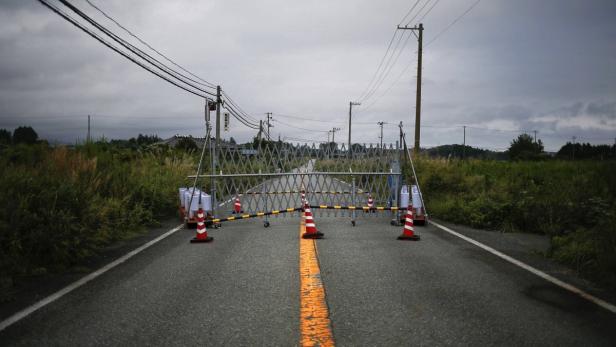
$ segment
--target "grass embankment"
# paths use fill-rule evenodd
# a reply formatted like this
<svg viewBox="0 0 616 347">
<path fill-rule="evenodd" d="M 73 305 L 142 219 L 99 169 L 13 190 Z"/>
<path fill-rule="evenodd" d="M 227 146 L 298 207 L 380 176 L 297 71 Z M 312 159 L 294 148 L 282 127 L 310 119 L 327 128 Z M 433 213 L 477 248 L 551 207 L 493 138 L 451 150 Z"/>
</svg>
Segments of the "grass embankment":
<svg viewBox="0 0 616 347">
<path fill-rule="evenodd" d="M 0 249 L 0 301 L 7 298 L 14 281 L 20 277 L 59 271 L 77 264 L 112 242 L 132 237 L 144 230 L 144 226 L 156 224 L 158 220 L 176 212 L 177 188 L 186 182 L 186 176 L 194 171 L 196 158 L 183 152 L 166 149 L 139 150 L 123 148 L 105 143 L 81 145 L 73 149 L 63 147 L 51 148 L 44 144 L 11 146 L 0 149 Z"/>
<path fill-rule="evenodd" d="M 464 161 L 456 160 L 451 161 L 423 158 L 417 162 L 417 170 L 427 206 L 432 217 L 479 228 L 509 231 L 518 231 L 545 234 L 551 237 L 549 256 L 576 269 L 581 274 L 616 289 L 616 161 L 560 161 L 518 162 L 471 160 Z"/>
</svg>

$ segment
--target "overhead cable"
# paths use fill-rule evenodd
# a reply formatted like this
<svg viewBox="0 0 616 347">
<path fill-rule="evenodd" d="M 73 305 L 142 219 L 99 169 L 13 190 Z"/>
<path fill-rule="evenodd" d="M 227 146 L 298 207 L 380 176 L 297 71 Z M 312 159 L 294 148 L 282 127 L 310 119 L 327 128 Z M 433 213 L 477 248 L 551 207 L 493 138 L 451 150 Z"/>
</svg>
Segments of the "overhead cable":
<svg viewBox="0 0 616 347">
<path fill-rule="evenodd" d="M 216 85 L 211 83 L 196 75 L 177 63 L 173 60 L 153 47 L 145 41 L 128 29 L 121 24 L 89 0 L 85 0 L 88 4 L 99 12 L 104 16 L 115 24 L 120 28 L 146 46 L 153 51 L 166 60 L 170 63 L 199 80 L 205 85 L 211 88 L 216 89 Z"/>
<path fill-rule="evenodd" d="M 407 26 L 411 24 L 416 17 L 417 19 L 417 17 L 423 10 L 432 0 L 427 0 L 414 16 L 406 23 Z"/>
<path fill-rule="evenodd" d="M 427 12 L 423 14 L 421 18 L 417 19 L 419 20 L 417 21 L 421 23 L 426 17 L 440 1 L 441 0 L 436 0 L 433 4 L 428 10 Z"/>
<path fill-rule="evenodd" d="M 242 113 L 245 117 L 254 122 L 258 122 L 258 120 L 251 116 L 246 112 L 229 96 L 227 92 L 223 90 L 222 93 L 224 99 L 226 100 L 238 109 L 238 111 Z"/>
<path fill-rule="evenodd" d="M 456 18 L 447 26 L 438 33 L 428 42 L 426 44 L 424 47 L 426 47 L 435 41 L 442 35 L 446 32 L 454 25 L 473 9 L 477 6 L 476 5 L 482 0 L 476 0 L 469 8 Z"/>
<path fill-rule="evenodd" d="M 414 4 L 402 19 L 399 23 L 401 25 L 405 20 L 412 12 L 421 0 L 417 0 Z"/>
<path fill-rule="evenodd" d="M 217 95 L 202 88 L 192 83 L 203 84 L 174 70 L 150 55 L 131 44 L 115 34 L 80 10 L 66 0 L 58 0 L 63 4 L 103 33 L 135 54 L 144 60 L 145 60 L 163 72 L 176 79 L 202 92 L 213 96 Z M 182 78 L 178 77 L 179 74 Z"/>
<path fill-rule="evenodd" d="M 144 64 L 104 39 L 95 33 L 55 6 L 51 4 L 46 0 L 37 0 L 42 4 L 63 18 L 101 43 L 147 71 L 151 73 L 173 85 L 190 93 L 205 99 L 212 100 L 208 95 L 212 95 L 209 93 L 200 93 L 185 86 L 167 77 Z"/>
<path fill-rule="evenodd" d="M 411 34 L 407 35 L 402 47 L 398 52 L 392 62 L 393 54 L 390 58 L 387 64 L 387 69 L 385 72 L 377 82 L 377 83 L 373 88 L 369 94 L 361 101 L 364 102 L 369 100 L 380 87 L 389 75 L 391 71 L 396 64 L 399 58 L 407 44 L 411 36 Z M 404 32 L 401 37 L 402 39 L 404 36 Z"/>
<path fill-rule="evenodd" d="M 326 133 L 329 131 L 325 130 L 319 130 L 304 128 L 295 126 L 281 121 L 277 119 L 273 119 L 274 122 L 277 122 L 282 124 L 288 127 L 294 128 L 300 130 L 308 131 L 313 132 L 319 132 Z"/>
</svg>

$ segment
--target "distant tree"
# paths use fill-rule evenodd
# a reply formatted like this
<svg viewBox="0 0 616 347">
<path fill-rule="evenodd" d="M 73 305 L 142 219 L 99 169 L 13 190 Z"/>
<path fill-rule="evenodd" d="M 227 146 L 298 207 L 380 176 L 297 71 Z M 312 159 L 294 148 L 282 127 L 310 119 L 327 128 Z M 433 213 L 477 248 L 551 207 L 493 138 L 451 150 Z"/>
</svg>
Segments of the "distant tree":
<svg viewBox="0 0 616 347">
<path fill-rule="evenodd" d="M 560 148 L 556 155 L 557 158 L 562 159 L 568 159 L 573 160 L 584 159 L 603 160 L 616 158 L 616 145 L 611 146 L 607 145 L 592 145 L 589 143 L 574 143 L 568 142 Z"/>
<path fill-rule="evenodd" d="M 454 158 L 473 158 L 497 160 L 505 160 L 508 158 L 507 153 L 472 147 L 467 145 L 465 146 L 458 144 L 453 144 L 449 145 L 442 145 L 426 149 L 425 148 L 425 153 L 431 157 Z"/>
<path fill-rule="evenodd" d="M 0 129 L 0 144 L 10 144 L 12 141 L 12 136 L 11 132 L 5 129 Z"/>
<path fill-rule="evenodd" d="M 337 149 L 337 143 L 333 142 L 326 142 L 328 143 L 323 143 L 319 144 L 319 149 L 326 152 L 331 153 L 335 152 Z"/>
<path fill-rule="evenodd" d="M 352 152 L 355 153 L 360 153 L 364 151 L 365 150 L 365 146 L 361 144 L 357 143 L 355 143 L 351 145 Z"/>
<path fill-rule="evenodd" d="M 137 138 L 132 137 L 134 138 L 129 139 L 129 143 L 140 146 L 147 146 L 161 141 L 163 140 L 156 135 L 147 135 L 139 134 Z"/>
<path fill-rule="evenodd" d="M 192 137 L 183 137 L 176 143 L 176 148 L 181 149 L 187 151 L 193 151 L 198 149 L 198 147 L 196 143 Z"/>
<path fill-rule="evenodd" d="M 137 143 L 141 145 L 148 145 L 156 143 L 162 141 L 162 139 L 156 135 L 142 135 L 140 133 L 137 139 Z"/>
<path fill-rule="evenodd" d="M 531 136 L 527 134 L 522 134 L 512 141 L 508 151 L 511 160 L 535 160 L 543 158 L 543 149 L 544 149 L 541 139 L 535 142 Z"/>
<path fill-rule="evenodd" d="M 254 149 L 258 149 L 273 148 L 273 142 L 269 141 L 265 139 L 259 139 L 258 137 L 254 137 L 253 140 L 253 147 Z"/>
<path fill-rule="evenodd" d="M 230 137 L 229 142 L 229 143 L 234 145 L 237 144 L 235 139 L 232 137 Z"/>
<path fill-rule="evenodd" d="M 19 143 L 32 144 L 36 142 L 38 138 L 38 135 L 31 126 L 20 126 L 14 130 L 13 137 L 13 143 L 17 144 Z"/>
</svg>

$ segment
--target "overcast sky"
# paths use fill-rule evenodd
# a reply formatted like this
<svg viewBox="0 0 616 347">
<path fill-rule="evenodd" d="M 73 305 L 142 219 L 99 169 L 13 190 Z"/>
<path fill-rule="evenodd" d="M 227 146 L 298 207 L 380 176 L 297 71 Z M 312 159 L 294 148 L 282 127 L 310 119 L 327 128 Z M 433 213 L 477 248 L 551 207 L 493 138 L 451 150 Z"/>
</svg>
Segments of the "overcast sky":
<svg viewBox="0 0 616 347">
<path fill-rule="evenodd" d="M 364 99 L 353 111 L 353 142 L 379 142 L 377 121 L 385 121 L 384 140 L 391 143 L 397 139 L 396 123 L 403 121 L 412 143 L 415 108 L 416 60 L 417 40 L 412 36 L 381 86 L 368 98 L 362 98 L 396 28 L 416 0 L 398 1 L 352 0 L 342 1 L 236 0 L 172 1 L 166 0 L 114 1 L 90 0 L 115 19 L 175 61 L 210 82 L 218 84 L 252 117 L 263 120 L 266 112 L 273 112 L 272 137 L 328 140 L 328 130 L 339 126 L 335 141 L 347 141 L 349 102 Z M 548 150 L 556 150 L 573 136 L 584 142 L 614 144 L 616 132 L 616 0 L 484 0 L 433 42 L 433 38 L 477 0 L 431 0 L 410 24 L 414 24 L 436 3 L 425 17 L 422 125 L 422 147 L 462 142 L 462 124 L 467 126 L 467 145 L 504 150 L 520 130 L 537 132 Z M 34 0 L 0 1 L 0 128 L 14 129 L 18 125 L 32 125 L 41 137 L 68 143 L 86 137 L 87 115 L 92 115 L 93 137 L 126 138 L 145 133 L 168 137 L 174 134 L 203 135 L 203 100 L 173 86 L 124 59 Z M 73 0 L 78 7 L 127 40 L 129 36 L 84 1 Z M 245 142 L 257 133 L 232 119 L 230 131 L 222 134 Z M 410 20 L 428 0 L 422 0 L 406 21 Z"/>
</svg>

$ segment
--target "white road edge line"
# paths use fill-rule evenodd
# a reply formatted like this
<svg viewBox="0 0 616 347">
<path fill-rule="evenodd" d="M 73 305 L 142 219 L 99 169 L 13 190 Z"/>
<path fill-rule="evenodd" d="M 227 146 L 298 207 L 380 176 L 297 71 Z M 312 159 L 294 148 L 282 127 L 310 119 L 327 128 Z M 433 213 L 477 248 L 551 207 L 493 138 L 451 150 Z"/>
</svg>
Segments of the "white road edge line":
<svg viewBox="0 0 616 347">
<path fill-rule="evenodd" d="M 562 288 L 580 296 L 581 297 L 613 313 L 616 313 L 616 306 L 592 295 L 574 286 L 560 280 L 548 274 L 522 262 L 488 246 L 433 221 L 430 221 L 430 223 L 445 231 L 466 241 L 491 253 L 513 264 L 538 276 Z"/>
<path fill-rule="evenodd" d="M 183 223 L 156 238 L 99 269 L 71 284 L 28 307 L 14 314 L 0 323 L 0 331 L 2 331 L 8 327 L 38 310 L 62 297 L 117 266 L 125 262 L 129 259 L 179 230 L 183 228 Z"/>
</svg>

